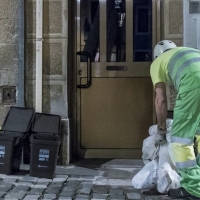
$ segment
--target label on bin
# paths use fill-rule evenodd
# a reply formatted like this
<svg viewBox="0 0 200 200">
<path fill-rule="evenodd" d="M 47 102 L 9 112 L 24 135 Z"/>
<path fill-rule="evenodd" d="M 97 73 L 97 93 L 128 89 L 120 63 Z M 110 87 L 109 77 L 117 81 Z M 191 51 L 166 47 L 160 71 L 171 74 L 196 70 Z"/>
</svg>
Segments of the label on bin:
<svg viewBox="0 0 200 200">
<path fill-rule="evenodd" d="M 39 160 L 42 161 L 48 161 L 49 159 L 49 150 L 47 149 L 40 149 L 39 154 Z"/>
<path fill-rule="evenodd" d="M 5 146 L 0 146 L 0 157 L 5 157 Z"/>
</svg>

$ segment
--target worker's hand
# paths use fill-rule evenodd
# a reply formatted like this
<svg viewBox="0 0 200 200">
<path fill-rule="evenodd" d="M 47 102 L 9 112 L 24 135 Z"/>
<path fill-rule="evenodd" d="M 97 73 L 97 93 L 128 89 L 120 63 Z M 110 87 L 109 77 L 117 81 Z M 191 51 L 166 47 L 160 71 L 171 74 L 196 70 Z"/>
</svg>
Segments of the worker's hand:
<svg viewBox="0 0 200 200">
<path fill-rule="evenodd" d="M 155 133 L 154 136 L 155 144 L 160 145 L 165 144 L 167 142 L 166 137 L 167 130 L 161 130 L 157 129 L 156 135 Z"/>
</svg>

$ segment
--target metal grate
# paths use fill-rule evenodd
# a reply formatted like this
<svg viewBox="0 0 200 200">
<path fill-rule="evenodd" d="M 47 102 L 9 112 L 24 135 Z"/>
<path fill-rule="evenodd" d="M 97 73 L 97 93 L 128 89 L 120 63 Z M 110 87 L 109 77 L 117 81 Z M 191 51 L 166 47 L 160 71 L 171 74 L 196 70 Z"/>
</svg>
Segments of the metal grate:
<svg viewBox="0 0 200 200">
<path fill-rule="evenodd" d="M 191 1 L 193 2 L 189 2 L 189 14 L 200 14 L 200 1 Z"/>
</svg>

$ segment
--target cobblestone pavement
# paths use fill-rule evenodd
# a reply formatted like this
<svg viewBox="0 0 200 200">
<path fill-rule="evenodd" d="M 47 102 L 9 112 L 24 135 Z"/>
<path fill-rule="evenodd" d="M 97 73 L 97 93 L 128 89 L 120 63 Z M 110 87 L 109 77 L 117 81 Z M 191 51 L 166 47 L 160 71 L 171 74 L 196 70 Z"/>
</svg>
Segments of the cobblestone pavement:
<svg viewBox="0 0 200 200">
<path fill-rule="evenodd" d="M 78 162 L 67 166 L 56 166 L 56 173 L 54 179 L 49 179 L 33 177 L 29 176 L 29 165 L 21 165 L 22 174 L 8 175 L 0 174 L 0 199 L 9 200 L 58 200 L 129 200 L 139 199 L 146 200 L 164 200 L 171 199 L 165 195 L 161 195 L 153 191 L 146 191 L 146 194 L 139 190 L 133 188 L 131 181 L 132 177 L 142 168 L 143 164 L 141 160 L 125 160 L 115 159 L 96 165 L 92 165 L 85 163 Z"/>
</svg>

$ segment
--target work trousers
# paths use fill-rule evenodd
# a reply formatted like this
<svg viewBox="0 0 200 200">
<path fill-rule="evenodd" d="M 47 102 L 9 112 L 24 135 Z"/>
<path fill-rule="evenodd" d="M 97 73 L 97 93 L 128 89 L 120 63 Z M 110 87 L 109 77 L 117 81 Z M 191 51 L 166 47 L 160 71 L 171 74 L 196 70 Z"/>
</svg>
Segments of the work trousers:
<svg viewBox="0 0 200 200">
<path fill-rule="evenodd" d="M 174 115 L 171 133 L 171 144 L 173 160 L 178 171 L 181 176 L 181 182 L 180 180 L 181 187 L 185 188 L 189 193 L 196 196 L 200 198 L 200 86 L 190 91 L 177 95 L 176 103 L 174 109 Z"/>
</svg>

